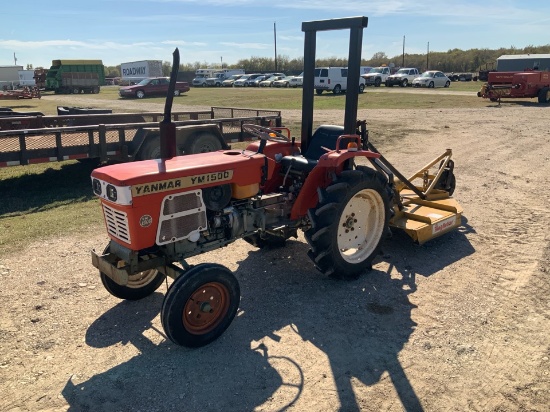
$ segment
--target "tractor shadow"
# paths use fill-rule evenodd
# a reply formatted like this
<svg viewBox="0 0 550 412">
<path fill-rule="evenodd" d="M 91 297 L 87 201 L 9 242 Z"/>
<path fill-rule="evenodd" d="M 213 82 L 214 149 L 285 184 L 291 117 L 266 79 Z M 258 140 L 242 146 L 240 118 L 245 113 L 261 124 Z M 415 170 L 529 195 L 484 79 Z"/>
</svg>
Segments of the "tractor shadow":
<svg viewBox="0 0 550 412">
<path fill-rule="evenodd" d="M 323 390 L 320 382 L 305 379 L 312 368 L 319 368 L 315 356 L 296 356 L 301 351 L 299 342 L 309 343 L 326 355 L 331 369 L 327 379 L 335 381 L 330 391 L 333 401 L 343 411 L 367 410 L 381 400 L 358 397 L 354 391 L 354 385 L 374 386 L 387 374 L 405 411 L 423 411 L 421 401 L 399 360 L 399 354 L 412 335 L 416 325 L 411 315 L 415 307 L 408 298 L 416 289 L 417 276 L 427 277 L 474 252 L 465 234 L 473 231 L 464 218 L 462 229 L 421 246 L 414 245 L 406 235 L 398 233 L 383 243 L 383 252 L 375 262 L 375 269 L 355 280 L 345 281 L 326 278 L 315 270 L 306 255 L 308 247 L 304 242 L 290 240 L 285 248 L 261 250 L 251 249 L 238 264 L 235 274 L 240 283 L 242 296 L 239 313 L 229 328 L 219 339 L 203 348 L 193 349 L 182 348 L 158 336 L 165 336 L 154 321 L 162 304 L 162 294 L 158 292 L 139 302 L 121 302 L 93 322 L 86 334 L 86 344 L 92 348 L 106 348 L 116 345 L 133 345 L 140 354 L 107 370 L 82 381 L 70 378 L 62 392 L 72 411 L 135 410 L 194 411 L 248 411 L 256 408 L 282 411 L 294 405 L 307 388 L 310 395 Z M 269 355 L 276 352 L 276 345 L 290 345 L 284 357 Z M 158 345 L 146 337 L 156 334 Z M 279 398 L 282 388 L 286 388 L 285 396 Z"/>
<path fill-rule="evenodd" d="M 494 102 L 486 106 L 489 107 L 495 108 L 508 107 L 530 107 L 534 108 L 538 107 L 543 108 L 550 107 L 550 103 L 539 103 L 538 101 L 530 99 L 522 100 L 505 99 L 500 102 L 502 103 Z"/>
<path fill-rule="evenodd" d="M 9 177 L 9 167 L 5 171 L 8 176 L 0 179 L 0 198 L 4 201 L 0 202 L 0 215 L 27 214 L 38 212 L 54 207 L 59 204 L 76 203 L 90 200 L 95 198 L 91 188 L 90 177 L 91 172 L 97 165 L 93 161 L 87 162 L 71 162 L 62 165 L 60 169 L 48 168 L 39 173 L 28 173 L 15 177 Z"/>
</svg>

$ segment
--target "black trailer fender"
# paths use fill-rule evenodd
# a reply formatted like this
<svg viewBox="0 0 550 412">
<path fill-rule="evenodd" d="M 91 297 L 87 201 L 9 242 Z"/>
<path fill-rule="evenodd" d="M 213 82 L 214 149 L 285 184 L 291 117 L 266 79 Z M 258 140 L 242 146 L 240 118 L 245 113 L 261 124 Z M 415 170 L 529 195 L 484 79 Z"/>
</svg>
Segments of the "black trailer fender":
<svg viewBox="0 0 550 412">
<path fill-rule="evenodd" d="M 176 127 L 176 146 L 178 155 L 189 154 L 214 151 L 229 148 L 218 126 L 214 124 L 206 124 L 202 125 L 193 125 Z M 140 128 L 136 133 L 130 146 L 130 152 L 134 154 L 135 158 L 141 160 L 160 158 L 160 132 L 158 128 Z"/>
</svg>

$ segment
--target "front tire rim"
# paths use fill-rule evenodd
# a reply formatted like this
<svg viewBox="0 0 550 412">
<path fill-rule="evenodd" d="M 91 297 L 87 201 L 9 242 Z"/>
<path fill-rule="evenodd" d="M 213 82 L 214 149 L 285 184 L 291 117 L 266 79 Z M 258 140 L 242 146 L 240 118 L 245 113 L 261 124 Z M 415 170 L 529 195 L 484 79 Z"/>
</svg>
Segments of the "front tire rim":
<svg viewBox="0 0 550 412">
<path fill-rule="evenodd" d="M 182 316 L 182 320 L 186 330 L 190 333 L 198 335 L 206 334 L 216 328 L 228 313 L 230 302 L 229 292 L 226 286 L 217 282 L 211 282 L 203 285 L 192 293 L 185 305 Z"/>
<path fill-rule="evenodd" d="M 377 246 L 382 235 L 384 227 L 384 203 L 382 198 L 379 193 L 372 189 L 364 189 L 354 195 L 347 203 L 341 215 L 338 223 L 337 240 L 337 245 L 341 256 L 346 262 L 355 264 L 363 261 L 371 255 Z"/>
<path fill-rule="evenodd" d="M 128 284 L 124 286 L 133 289 L 139 289 L 147 285 L 154 280 L 157 275 L 157 270 L 155 269 L 145 270 L 134 275 L 130 275 L 128 278 Z"/>
</svg>

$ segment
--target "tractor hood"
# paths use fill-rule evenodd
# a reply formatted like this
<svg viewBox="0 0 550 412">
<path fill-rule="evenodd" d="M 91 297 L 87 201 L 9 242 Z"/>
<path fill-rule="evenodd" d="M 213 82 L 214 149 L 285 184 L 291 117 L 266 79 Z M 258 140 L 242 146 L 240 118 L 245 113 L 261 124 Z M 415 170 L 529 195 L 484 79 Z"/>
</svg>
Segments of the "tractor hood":
<svg viewBox="0 0 550 412">
<path fill-rule="evenodd" d="M 94 193 L 105 200 L 114 201 L 109 199 L 106 187 L 110 185 L 116 188 L 123 188 L 132 198 L 165 192 L 167 194 L 172 191 L 181 191 L 214 186 L 220 184 L 235 183 L 240 186 L 260 183 L 262 176 L 262 169 L 265 164 L 265 156 L 254 152 L 230 150 L 175 157 L 164 161 L 166 170 L 162 172 L 161 159 L 133 162 L 106 166 L 94 170 L 91 175 Z"/>
</svg>

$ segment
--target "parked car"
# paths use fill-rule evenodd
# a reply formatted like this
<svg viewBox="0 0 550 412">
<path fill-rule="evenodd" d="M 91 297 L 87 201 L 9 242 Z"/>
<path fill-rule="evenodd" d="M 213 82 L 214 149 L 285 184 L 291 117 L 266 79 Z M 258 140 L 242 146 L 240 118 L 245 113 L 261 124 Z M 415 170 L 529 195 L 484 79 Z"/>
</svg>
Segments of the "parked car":
<svg viewBox="0 0 550 412">
<path fill-rule="evenodd" d="M 223 87 L 232 87 L 234 84 L 234 82 L 244 76 L 245 75 L 239 74 L 235 75 L 233 75 L 229 78 L 223 81 L 222 84 Z"/>
<path fill-rule="evenodd" d="M 294 76 L 285 76 L 278 80 L 273 81 L 272 83 L 272 87 L 279 87 L 277 88 L 284 87 L 290 87 L 289 82 L 293 77 Z"/>
<path fill-rule="evenodd" d="M 258 87 L 259 87 L 259 83 L 264 80 L 265 80 L 271 76 L 271 74 L 263 74 L 251 79 L 249 78 L 245 84 L 245 86 Z"/>
<path fill-rule="evenodd" d="M 439 71 L 426 71 L 418 77 L 413 80 L 413 86 L 418 87 L 426 87 L 430 88 L 439 87 L 450 87 L 451 81 L 443 72 Z"/>
<path fill-rule="evenodd" d="M 254 74 L 245 74 L 238 79 L 234 81 L 233 86 L 234 87 L 243 87 L 245 86 L 245 82 Z"/>
<path fill-rule="evenodd" d="M 365 79 L 366 85 L 369 86 L 374 85 L 372 86 L 378 87 L 382 84 L 384 84 L 387 78 L 391 73 L 390 67 L 385 66 L 375 67 L 370 69 L 368 73 L 365 74 L 361 74 L 361 77 Z"/>
<path fill-rule="evenodd" d="M 418 69 L 414 68 L 401 68 L 395 73 L 387 77 L 385 83 L 385 87 L 391 87 L 394 85 L 398 85 L 402 87 L 411 86 L 414 79 L 420 75 Z"/>
<path fill-rule="evenodd" d="M 246 75 L 235 81 L 234 84 L 235 87 L 248 87 L 259 77 L 264 75 L 257 73 L 255 73 L 253 74 Z"/>
<path fill-rule="evenodd" d="M 303 86 L 303 71 L 301 74 L 290 79 L 288 83 L 289 87 L 293 87 L 294 88 Z"/>
<path fill-rule="evenodd" d="M 136 97 L 140 99 L 149 96 L 165 96 L 167 95 L 170 79 L 167 77 L 157 77 L 155 78 L 146 78 L 135 85 L 122 87 L 119 90 L 120 97 Z M 176 82 L 176 87 L 174 93 L 175 97 L 190 90 L 189 84 L 186 82 Z"/>
<path fill-rule="evenodd" d="M 259 86 L 262 87 L 273 87 L 273 83 L 276 81 L 279 81 L 286 78 L 286 76 L 282 75 L 284 76 L 271 76 L 266 79 L 259 82 Z"/>
</svg>

